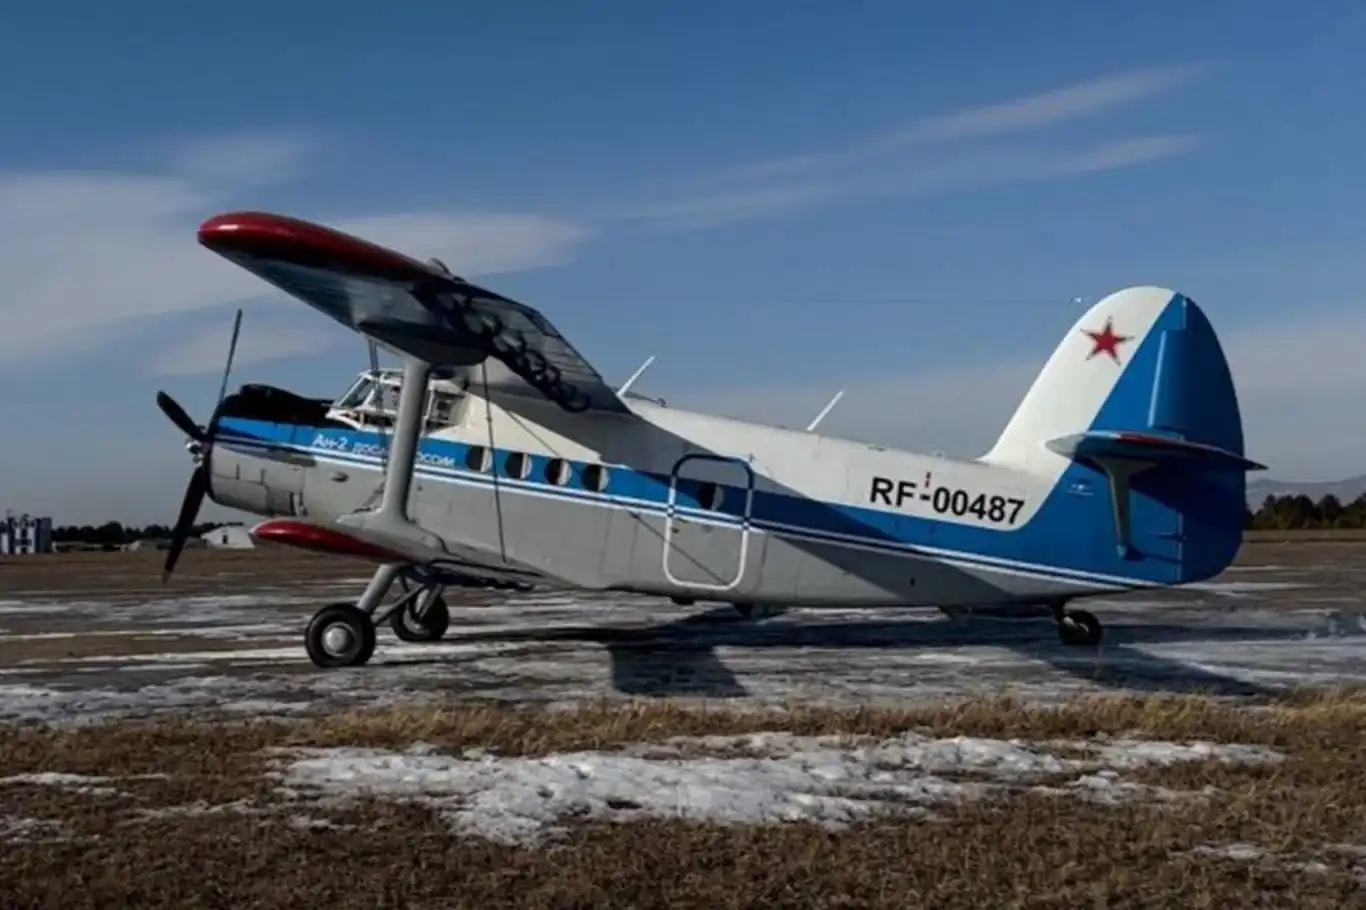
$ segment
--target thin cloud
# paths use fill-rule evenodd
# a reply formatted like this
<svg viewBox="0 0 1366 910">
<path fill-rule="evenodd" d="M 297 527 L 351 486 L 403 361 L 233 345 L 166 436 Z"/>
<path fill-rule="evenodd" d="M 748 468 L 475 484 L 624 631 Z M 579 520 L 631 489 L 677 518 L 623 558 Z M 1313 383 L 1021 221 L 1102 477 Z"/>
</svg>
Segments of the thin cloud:
<svg viewBox="0 0 1366 910">
<path fill-rule="evenodd" d="M 846 201 L 864 198 L 906 197 L 971 189 L 1000 184 L 1036 181 L 1131 167 L 1185 154 L 1197 148 L 1202 139 L 1192 135 L 1133 137 L 1083 148 L 1054 151 L 989 151 L 966 154 L 947 161 L 903 162 L 876 170 L 798 180 L 786 183 L 711 191 L 621 213 L 619 217 L 648 222 L 667 230 L 689 230 L 752 218 L 763 217 L 836 200 Z"/>
<path fill-rule="evenodd" d="M 973 187 L 1008 180 L 1041 179 L 1134 166 L 1190 152 L 1199 144 L 1194 136 L 1141 136 L 1102 141 L 1080 151 L 1070 146 L 1049 151 L 1035 146 L 1019 149 L 984 145 L 982 140 L 1014 135 L 1113 110 L 1174 89 L 1193 80 L 1205 70 L 1203 65 L 1185 64 L 1121 72 L 1014 99 L 923 118 L 908 125 L 885 129 L 832 149 L 779 157 L 741 165 L 693 181 L 659 202 L 629 205 L 606 213 L 608 217 L 650 223 L 669 229 L 693 229 L 846 199 L 904 195 Z"/>
<path fill-rule="evenodd" d="M 716 180 L 743 180 L 796 175 L 841 166 L 847 166 L 895 152 L 905 152 L 936 143 L 987 138 L 1033 130 L 1100 113 L 1174 89 L 1195 79 L 1207 69 L 1204 65 L 1186 64 L 1121 72 L 1014 99 L 927 117 L 903 126 L 889 128 L 828 151 L 775 158 L 743 165 L 712 176 Z"/>
<path fill-rule="evenodd" d="M 173 164 L 160 173 L 45 172 L 0 174 L 0 272 L 7 286 L 0 300 L 0 365 L 95 342 L 102 327 L 165 314 L 190 312 L 274 292 L 260 281 L 199 247 L 193 235 L 197 223 L 213 211 L 228 207 L 243 189 L 290 178 L 297 170 L 303 145 L 278 138 L 235 135 L 219 143 L 209 139 L 176 147 L 170 155 Z M 413 255 L 442 257 L 451 267 L 471 276 L 559 263 L 590 235 L 584 227 L 536 215 L 478 214 L 451 212 L 396 213 L 320 218 L 351 230 L 373 231 L 376 239 L 397 244 Z"/>
<path fill-rule="evenodd" d="M 233 363 L 234 368 L 294 357 L 310 357 L 334 349 L 353 335 L 324 321 L 317 326 L 272 326 L 262 327 L 245 317 Z M 183 376 L 221 373 L 226 360 L 231 334 L 231 322 L 225 321 L 220 325 L 207 327 L 161 348 L 146 363 L 148 374 L 160 376 Z"/>
<path fill-rule="evenodd" d="M 316 146 L 309 137 L 288 133 L 251 132 L 187 140 L 172 146 L 165 157 L 169 171 L 190 180 L 229 184 L 237 189 L 280 183 L 298 176 Z"/>
<path fill-rule="evenodd" d="M 872 142 L 878 147 L 985 137 L 1049 126 L 1139 101 L 1188 83 L 1205 69 L 1199 65 L 1177 65 L 1123 72 L 1008 101 L 927 118 L 907 128 L 890 133 Z"/>
</svg>

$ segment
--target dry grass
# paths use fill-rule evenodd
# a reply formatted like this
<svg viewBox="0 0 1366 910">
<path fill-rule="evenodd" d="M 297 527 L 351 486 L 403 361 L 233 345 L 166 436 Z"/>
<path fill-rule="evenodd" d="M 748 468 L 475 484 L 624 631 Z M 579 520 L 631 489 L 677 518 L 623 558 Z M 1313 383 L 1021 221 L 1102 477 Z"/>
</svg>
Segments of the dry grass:
<svg viewBox="0 0 1366 910">
<path fill-rule="evenodd" d="M 213 723 L 171 719 L 69 730 L 14 728 L 0 731 L 0 776 L 39 770 L 118 776 L 162 774 L 164 779 L 120 781 L 127 797 L 44 787 L 5 787 L 4 813 L 59 820 L 75 840 L 0 844 L 0 907 L 56 907 L 755 907 L 1303 907 L 1366 907 L 1348 856 L 1319 852 L 1326 845 L 1366 841 L 1366 697 L 1339 693 L 1296 696 L 1249 711 L 1197 698 L 1088 698 L 1053 710 L 995 699 L 942 708 L 852 711 L 798 709 L 782 714 L 607 703 L 572 711 L 480 706 L 356 711 L 297 723 Z M 522 755 L 652 740 L 680 734 L 733 733 L 777 728 L 809 733 L 893 735 L 906 730 L 1040 740 L 1110 734 L 1179 740 L 1204 739 L 1266 744 L 1290 754 L 1280 765 L 1246 768 L 1211 763 L 1149 769 L 1130 777 L 1178 789 L 1221 788 L 1211 801 L 1118 808 L 1025 793 L 938 809 L 939 822 L 883 818 L 835 834 L 810 824 L 734 827 L 667 821 L 579 824 L 566 841 L 539 851 L 454 836 L 429 809 L 373 801 L 325 813 L 353 830 L 299 830 L 277 815 L 217 814 L 136 821 L 136 808 L 245 800 L 267 806 L 275 799 L 260 750 L 270 746 L 343 744 L 399 747 L 421 739 L 452 751 L 476 745 Z M 1270 862 L 1260 864 L 1188 854 L 1194 849 L 1233 840 L 1324 862 L 1328 871 L 1312 875 Z"/>
</svg>

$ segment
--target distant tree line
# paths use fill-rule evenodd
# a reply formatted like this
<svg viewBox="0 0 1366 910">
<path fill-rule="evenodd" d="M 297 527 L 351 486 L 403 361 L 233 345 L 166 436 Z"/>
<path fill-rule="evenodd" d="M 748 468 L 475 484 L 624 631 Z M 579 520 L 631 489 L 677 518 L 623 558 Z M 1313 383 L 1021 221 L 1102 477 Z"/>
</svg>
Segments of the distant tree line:
<svg viewBox="0 0 1366 910">
<path fill-rule="evenodd" d="M 1245 526 L 1249 529 L 1262 530 L 1339 529 L 1366 529 L 1366 492 L 1355 499 L 1345 504 L 1334 495 L 1328 494 L 1316 501 L 1303 494 L 1278 496 L 1268 495 L 1257 510 L 1247 509 Z"/>
<path fill-rule="evenodd" d="M 54 526 L 52 536 L 54 543 L 81 543 L 105 546 L 119 546 L 146 539 L 165 539 L 171 537 L 172 527 L 158 524 L 142 526 L 126 526 L 114 520 L 100 525 L 76 525 Z M 194 524 L 191 535 L 198 536 L 225 524 L 220 522 Z"/>
</svg>

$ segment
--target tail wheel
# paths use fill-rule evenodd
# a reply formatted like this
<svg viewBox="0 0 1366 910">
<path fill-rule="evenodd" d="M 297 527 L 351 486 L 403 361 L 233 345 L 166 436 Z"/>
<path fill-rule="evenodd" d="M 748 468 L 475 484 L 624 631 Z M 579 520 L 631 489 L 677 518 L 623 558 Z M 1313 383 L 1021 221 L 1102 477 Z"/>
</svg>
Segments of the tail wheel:
<svg viewBox="0 0 1366 910">
<path fill-rule="evenodd" d="M 438 596 L 427 608 L 420 620 L 416 614 L 416 604 L 409 604 L 394 612 L 390 620 L 391 627 L 396 636 L 403 641 L 415 643 L 426 643 L 440 641 L 449 627 L 449 609 L 443 597 Z"/>
<path fill-rule="evenodd" d="M 1067 611 L 1058 625 L 1060 638 L 1063 644 L 1070 646 L 1094 646 L 1099 644 L 1103 637 L 1103 630 L 1100 622 L 1093 614 L 1084 610 Z"/>
</svg>

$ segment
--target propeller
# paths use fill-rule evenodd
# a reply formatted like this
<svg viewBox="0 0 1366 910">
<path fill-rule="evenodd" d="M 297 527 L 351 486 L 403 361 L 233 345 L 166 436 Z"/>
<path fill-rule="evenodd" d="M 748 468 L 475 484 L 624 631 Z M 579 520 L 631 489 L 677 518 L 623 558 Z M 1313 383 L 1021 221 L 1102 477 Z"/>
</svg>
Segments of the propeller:
<svg viewBox="0 0 1366 910">
<path fill-rule="evenodd" d="M 210 486 L 210 471 L 209 456 L 216 434 L 223 402 L 226 397 L 227 388 L 241 326 L 242 310 L 237 309 L 218 399 L 207 428 L 196 424 L 183 407 L 164 391 L 158 391 L 156 398 L 157 405 L 173 424 L 198 445 L 199 461 L 189 481 L 171 537 L 170 546 L 163 568 L 162 583 L 167 581 L 181 555 Z"/>
</svg>

